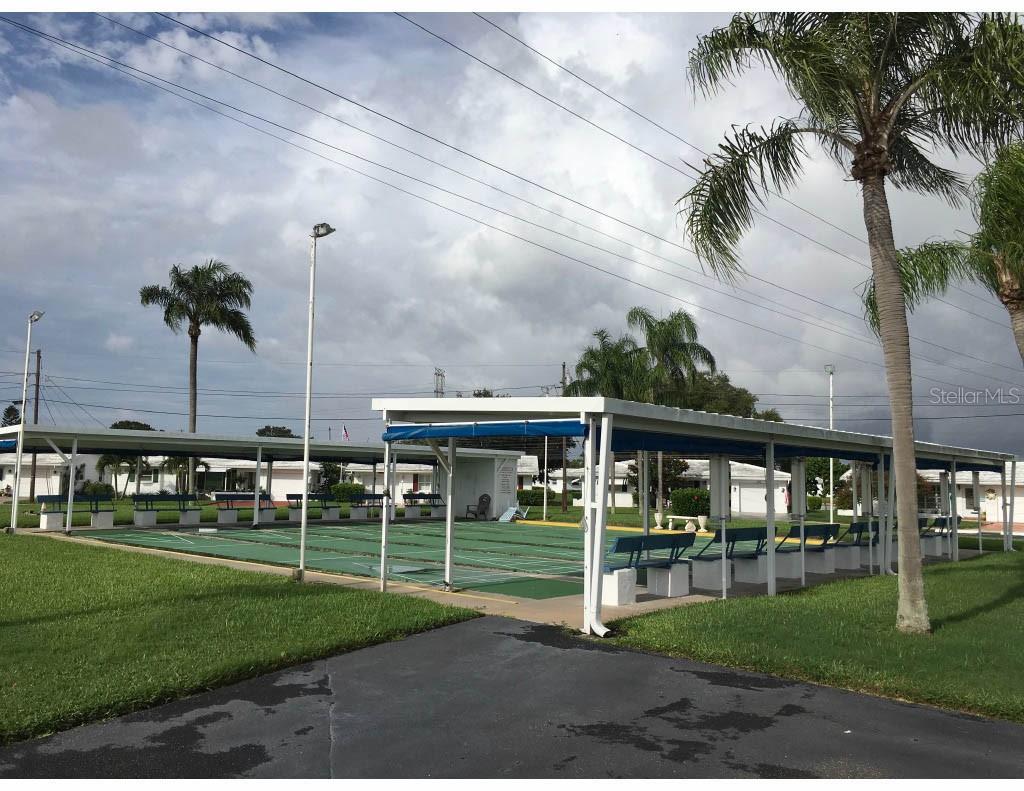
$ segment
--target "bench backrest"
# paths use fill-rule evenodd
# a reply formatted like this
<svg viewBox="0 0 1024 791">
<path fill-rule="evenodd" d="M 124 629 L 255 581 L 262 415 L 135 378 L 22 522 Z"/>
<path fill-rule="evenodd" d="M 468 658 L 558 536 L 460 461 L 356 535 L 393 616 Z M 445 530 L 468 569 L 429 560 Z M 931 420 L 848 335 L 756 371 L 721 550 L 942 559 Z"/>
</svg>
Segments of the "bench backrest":
<svg viewBox="0 0 1024 791">
<path fill-rule="evenodd" d="M 620 537 L 615 540 L 609 554 L 629 554 L 628 566 L 637 566 L 645 552 L 652 551 L 656 552 L 668 550 L 669 556 L 656 558 L 656 560 L 665 560 L 669 562 L 676 562 L 695 541 L 696 533 L 676 533 L 672 534 Z"/>
<path fill-rule="evenodd" d="M 66 504 L 68 499 L 66 495 L 38 495 L 36 498 L 36 503 L 42 505 Z"/>
<path fill-rule="evenodd" d="M 351 496 L 351 503 L 356 504 L 361 504 L 369 502 L 374 503 L 382 503 L 384 498 L 384 493 L 363 493 L 356 493 Z"/>
<path fill-rule="evenodd" d="M 159 503 L 174 503 L 179 506 L 183 505 L 192 499 L 190 495 L 176 494 L 138 494 L 132 496 L 133 504 L 137 506 L 141 504 L 148 509 Z"/>
</svg>

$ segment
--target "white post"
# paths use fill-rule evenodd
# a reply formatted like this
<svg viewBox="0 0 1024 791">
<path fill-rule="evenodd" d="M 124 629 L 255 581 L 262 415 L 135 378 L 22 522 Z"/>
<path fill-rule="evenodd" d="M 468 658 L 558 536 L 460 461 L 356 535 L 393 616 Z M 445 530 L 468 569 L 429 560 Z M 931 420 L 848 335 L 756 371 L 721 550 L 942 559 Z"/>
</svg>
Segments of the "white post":
<svg viewBox="0 0 1024 791">
<path fill-rule="evenodd" d="M 850 469 L 851 481 L 851 502 L 852 512 L 851 521 L 857 521 L 858 513 L 858 492 L 859 486 L 858 477 L 860 473 L 858 461 L 852 461 Z"/>
<path fill-rule="evenodd" d="M 721 595 L 722 600 L 727 598 L 728 582 L 728 570 L 726 554 L 727 539 L 726 530 L 726 521 L 730 503 L 730 495 L 728 482 L 729 461 L 727 457 L 716 454 L 709 457 L 710 515 L 712 519 L 717 519 L 720 541 Z"/>
<path fill-rule="evenodd" d="M 775 537 L 776 533 L 775 522 L 774 457 L 774 440 L 769 440 L 766 445 L 765 452 L 766 514 L 767 564 L 767 591 L 769 596 L 776 596 L 776 578 Z"/>
<path fill-rule="evenodd" d="M 980 473 L 977 471 L 972 471 L 972 487 L 977 513 L 977 532 L 978 548 L 979 554 L 983 554 L 982 523 L 982 505 L 980 485 Z"/>
<path fill-rule="evenodd" d="M 791 501 L 793 513 L 797 516 L 798 522 L 800 541 L 801 587 L 806 587 L 805 551 L 804 551 L 807 501 L 806 490 L 806 460 L 802 458 L 793 458 L 791 465 L 791 486 L 792 494 Z"/>
<path fill-rule="evenodd" d="M 1008 527 L 1009 535 L 1009 545 L 1010 551 L 1016 551 L 1013 545 L 1014 513 L 1016 494 L 1016 458 L 1011 461 L 1011 471 L 1009 501 L 1009 523 Z"/>
<path fill-rule="evenodd" d="M 544 453 L 542 477 L 543 479 L 543 495 L 542 520 L 547 522 L 548 516 L 548 475 L 547 471 L 548 457 L 548 444 L 549 438 L 545 434 L 544 441 Z"/>
<path fill-rule="evenodd" d="M 892 496 L 892 489 L 891 482 L 887 491 L 884 478 L 885 474 L 884 453 L 880 452 L 878 458 L 876 489 L 878 502 L 877 515 L 879 525 L 880 545 L 879 557 L 880 565 L 880 574 L 891 574 L 890 566 L 891 546 L 890 529 L 886 504 L 886 498 Z"/>
<path fill-rule="evenodd" d="M 889 460 L 889 480 L 887 500 L 887 528 L 889 532 L 890 548 L 890 556 L 888 562 L 887 571 L 890 573 L 897 573 L 892 571 L 892 537 L 895 536 L 897 553 L 899 545 L 899 532 L 895 528 L 896 524 L 895 515 L 896 488 L 895 487 L 895 471 L 892 457 L 890 453 Z"/>
<path fill-rule="evenodd" d="M 587 433 L 584 439 L 584 460 L 582 492 L 583 498 L 583 509 L 582 526 L 584 533 L 584 615 L 582 630 L 583 634 L 590 634 L 591 621 L 592 581 L 591 577 L 592 555 L 592 545 L 594 522 L 594 442 L 596 438 L 596 421 L 588 414 L 585 418 L 587 425 Z M 563 486 L 568 482 L 563 479 Z"/>
<path fill-rule="evenodd" d="M 649 497 L 648 474 L 648 451 L 640 451 L 638 461 L 640 465 L 638 469 L 637 483 L 638 487 L 638 500 L 640 507 L 640 512 L 643 534 L 648 536 L 650 531 L 649 516 Z"/>
<path fill-rule="evenodd" d="M 1000 476 L 1000 511 L 1004 552 L 1009 550 L 1008 519 L 1007 489 L 1006 482 L 1006 463 L 1002 461 Z"/>
<path fill-rule="evenodd" d="M 65 533 L 71 533 L 75 490 L 75 468 L 78 444 L 77 436 L 73 439 L 70 459 L 68 464 L 69 472 L 69 487 L 67 509 L 65 525 Z"/>
<path fill-rule="evenodd" d="M 608 497 L 610 509 L 613 514 L 616 513 L 616 505 L 615 501 L 616 497 L 615 484 L 615 467 L 614 454 L 613 454 L 611 463 L 607 472 L 608 482 Z"/>
<path fill-rule="evenodd" d="M 951 484 L 949 488 L 950 498 L 950 557 L 954 562 L 959 560 L 958 522 L 957 487 L 957 477 L 956 462 L 955 459 L 951 462 Z"/>
<path fill-rule="evenodd" d="M 450 591 L 454 589 L 453 572 L 453 548 L 455 513 L 453 502 L 453 480 L 455 472 L 456 456 L 456 445 L 454 437 L 448 439 L 448 468 L 446 476 L 446 498 L 448 505 L 446 512 L 445 535 L 445 589 Z"/>
<path fill-rule="evenodd" d="M 252 523 L 253 527 L 258 527 L 259 523 L 260 509 L 260 493 L 262 473 L 262 446 L 258 444 L 256 456 L 256 467 L 254 485 L 254 499 L 253 518 Z"/>
<path fill-rule="evenodd" d="M 834 484 L 834 459 L 830 456 L 829 461 L 829 523 L 835 523 Z M 833 414 L 833 377 L 835 369 L 834 365 L 830 364 L 825 366 L 825 370 L 829 376 L 829 428 L 831 431 L 834 427 Z"/>
<path fill-rule="evenodd" d="M 390 517 L 393 522 L 397 519 L 397 496 L 399 484 L 398 481 L 397 458 L 397 453 L 393 450 L 391 457 L 391 471 L 389 497 L 391 515 Z"/>
<path fill-rule="evenodd" d="M 307 339 L 307 357 L 303 447 L 303 493 L 300 523 L 300 536 L 299 559 L 297 578 L 302 581 L 305 573 L 305 550 L 307 530 L 310 451 L 311 400 L 313 362 L 315 295 L 316 234 L 311 237 Z"/>
<path fill-rule="evenodd" d="M 662 526 L 664 510 L 663 487 L 663 451 L 658 450 L 657 453 L 657 491 L 656 514 L 656 525 L 659 530 Z"/>
<path fill-rule="evenodd" d="M 32 330 L 33 323 L 38 319 L 37 314 L 33 313 L 29 318 L 27 324 L 27 336 L 24 363 L 24 368 L 22 394 L 20 409 L 20 428 L 18 433 L 15 469 L 15 484 L 12 497 L 10 525 L 7 532 L 14 534 L 17 526 L 18 510 L 20 492 L 22 459 L 25 439 L 24 435 L 27 423 L 26 412 L 30 354 Z"/>
<path fill-rule="evenodd" d="M 387 565 L 388 561 L 388 530 L 390 510 L 388 502 L 389 497 L 390 459 L 391 442 L 387 440 L 384 444 L 384 501 L 381 510 L 382 527 L 381 531 L 380 586 L 381 592 L 386 592 L 388 579 Z M 451 511 L 452 505 L 449 500 L 448 510 Z"/>
<path fill-rule="evenodd" d="M 602 414 L 601 422 L 600 472 L 598 478 L 598 490 L 596 523 L 593 531 L 592 544 L 593 557 L 591 564 L 592 581 L 591 590 L 592 599 L 590 631 L 600 637 L 607 635 L 610 630 L 601 623 L 601 616 L 603 572 L 608 506 L 606 494 L 609 478 L 609 470 L 614 471 L 614 455 L 611 450 L 611 444 L 613 428 L 613 417 L 608 414 Z"/>
</svg>

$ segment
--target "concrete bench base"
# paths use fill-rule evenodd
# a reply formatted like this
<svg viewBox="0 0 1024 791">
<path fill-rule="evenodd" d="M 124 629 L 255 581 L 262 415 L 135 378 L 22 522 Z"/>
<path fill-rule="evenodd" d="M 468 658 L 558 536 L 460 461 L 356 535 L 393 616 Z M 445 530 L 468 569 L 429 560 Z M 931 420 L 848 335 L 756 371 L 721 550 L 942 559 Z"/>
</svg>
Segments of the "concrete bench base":
<svg viewBox="0 0 1024 791">
<path fill-rule="evenodd" d="M 636 604 L 636 568 L 627 569 L 620 569 L 603 574 L 601 599 L 604 606 L 622 606 Z"/>
<path fill-rule="evenodd" d="M 133 513 L 133 524 L 140 527 L 151 526 L 155 526 L 157 523 L 157 510 L 135 510 Z"/>
<path fill-rule="evenodd" d="M 415 505 L 410 504 L 405 506 L 405 516 L 408 518 L 421 518 L 429 513 L 429 506 Z"/>
<path fill-rule="evenodd" d="M 767 583 L 767 557 L 764 555 L 759 555 L 754 558 L 734 558 L 733 563 L 735 580 L 742 583 L 763 584 Z"/>
<path fill-rule="evenodd" d="M 340 508 L 336 506 L 330 506 L 322 508 L 321 519 L 327 521 L 336 521 L 340 519 Z"/>
<path fill-rule="evenodd" d="M 368 519 L 368 508 L 365 506 L 350 506 L 350 519 Z"/>
<path fill-rule="evenodd" d="M 217 513 L 217 524 L 236 524 L 238 511 L 233 508 L 220 508 Z"/>
<path fill-rule="evenodd" d="M 39 526 L 41 530 L 54 531 L 62 531 L 66 523 L 66 514 L 58 512 L 41 512 L 40 517 Z"/>
<path fill-rule="evenodd" d="M 859 569 L 861 565 L 861 546 L 838 546 L 831 551 L 834 559 L 834 567 L 838 569 L 853 570 Z"/>
<path fill-rule="evenodd" d="M 288 520 L 293 522 L 297 522 L 301 521 L 301 515 L 302 511 L 301 507 L 296 508 L 294 507 L 288 507 Z"/>
<path fill-rule="evenodd" d="M 836 567 L 835 562 L 834 551 L 830 549 L 822 551 L 805 551 L 805 557 L 806 569 L 808 573 L 825 574 L 834 574 Z"/>
<path fill-rule="evenodd" d="M 722 559 L 712 561 L 695 561 L 691 563 L 693 577 L 691 582 L 695 588 L 721 590 L 722 567 Z M 726 561 L 726 585 L 727 589 L 731 587 L 733 581 L 732 564 Z"/>
<path fill-rule="evenodd" d="M 431 507 L 430 512 L 430 517 L 437 519 L 442 519 L 446 518 L 446 506 L 435 506 Z"/>
<path fill-rule="evenodd" d="M 268 524 L 276 521 L 277 513 L 276 507 L 271 508 L 261 508 L 259 511 L 259 522 L 261 525 L 266 523 Z"/>
<path fill-rule="evenodd" d="M 197 509 L 195 510 L 179 511 L 179 525 L 199 525 L 201 520 L 201 511 Z"/>
<path fill-rule="evenodd" d="M 106 528 L 113 528 L 114 524 L 114 511 L 102 511 L 91 514 L 90 525 L 93 528 L 101 529 Z"/>
<path fill-rule="evenodd" d="M 947 553 L 945 551 L 948 546 L 948 543 L 943 536 L 934 535 L 932 536 L 924 536 L 920 538 L 922 556 L 927 557 L 940 557 Z"/>
<path fill-rule="evenodd" d="M 776 578 L 799 579 L 801 575 L 800 553 L 796 551 L 791 552 L 776 552 Z"/>
<path fill-rule="evenodd" d="M 647 590 L 649 594 L 669 598 L 680 597 L 689 595 L 689 565 L 685 563 L 676 563 L 667 568 L 647 568 Z"/>
</svg>

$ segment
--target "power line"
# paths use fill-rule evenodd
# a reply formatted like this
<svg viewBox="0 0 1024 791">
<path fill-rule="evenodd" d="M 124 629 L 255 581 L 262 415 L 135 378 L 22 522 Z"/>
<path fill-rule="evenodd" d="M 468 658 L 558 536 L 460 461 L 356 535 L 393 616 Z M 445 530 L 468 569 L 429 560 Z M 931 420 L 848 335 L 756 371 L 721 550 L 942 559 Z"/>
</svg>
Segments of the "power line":
<svg viewBox="0 0 1024 791">
<path fill-rule="evenodd" d="M 392 12 L 397 16 L 431 36 L 446 44 L 475 61 L 578 119 L 634 150 L 686 177 L 695 182 L 696 177 L 626 139 L 526 84 L 499 68 L 482 59 L 448 39 L 416 22 L 400 12 Z M 871 271 L 871 267 L 825 243 L 804 233 L 754 207 L 753 213 L 828 251 Z M 1000 323 L 955 304 L 947 302 L 936 297 L 936 300 L 976 317 L 1001 326 Z"/>
<path fill-rule="evenodd" d="M 475 16 L 543 59 L 607 98 L 619 106 L 706 157 L 711 154 L 695 144 L 679 135 L 635 108 L 619 99 L 534 47 L 482 14 L 473 12 Z M 816 219 L 856 241 L 867 244 L 867 240 L 774 191 L 770 191 L 771 195 L 778 198 L 802 212 Z M 955 289 L 991 307 L 992 302 L 954 284 Z"/>
<path fill-rule="evenodd" d="M 84 405 L 80 404 L 74 399 L 48 376 L 44 377 L 61 393 L 70 400 L 70 403 L 78 407 L 88 417 L 93 420 L 102 427 L 107 427 L 102 422 L 86 409 Z"/>
<path fill-rule="evenodd" d="M 4 17 L 0 17 L 4 21 L 18 28 L 50 41 L 98 63 L 205 109 L 296 148 L 333 163 L 381 184 L 529 244 L 608 275 L 675 300 L 699 310 L 703 310 L 739 323 L 827 353 L 876 367 L 885 367 L 880 364 L 828 349 L 721 312 L 713 310 L 631 279 L 617 272 L 610 271 L 459 211 L 314 151 L 167 88 L 112 65 L 114 63 L 194 94 L 290 132 L 301 135 L 324 145 L 332 146 L 252 113 L 247 112 L 202 94 L 90 50 L 85 47 L 42 32 Z M 966 369 L 958 369 L 975 376 L 982 375 L 997 381 L 1005 381 L 989 375 Z M 921 375 L 922 379 L 956 387 L 953 383 Z M 927 358 L 918 358 L 939 366 L 955 368 L 949 364 Z M 640 265 L 673 277 L 679 276 L 636 262 Z M 801 318 L 795 318 L 820 329 L 827 329 Z"/>
</svg>

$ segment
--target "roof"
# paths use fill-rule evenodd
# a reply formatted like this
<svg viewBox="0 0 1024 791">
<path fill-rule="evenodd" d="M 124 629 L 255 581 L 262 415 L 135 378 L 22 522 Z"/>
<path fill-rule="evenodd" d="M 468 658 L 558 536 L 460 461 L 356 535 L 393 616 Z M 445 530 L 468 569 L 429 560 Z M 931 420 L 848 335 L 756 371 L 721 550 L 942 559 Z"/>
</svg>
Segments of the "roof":
<svg viewBox="0 0 1024 791">
<path fill-rule="evenodd" d="M 260 446 L 263 461 L 297 461 L 303 459 L 303 440 L 299 438 L 215 435 L 211 434 L 32 425 L 26 426 L 24 452 L 54 452 L 47 440 L 51 441 L 64 453 L 70 452 L 73 440 L 78 439 L 78 452 L 82 454 L 118 453 L 133 456 L 141 455 L 198 456 L 206 458 L 254 460 Z M 344 441 L 310 440 L 310 460 L 370 464 L 383 462 L 384 443 L 358 444 Z M 521 454 L 516 451 L 467 448 L 457 448 L 457 455 L 463 457 L 492 458 L 516 458 Z M 435 459 L 432 449 L 424 445 L 403 445 L 398 452 L 400 460 L 420 459 L 429 464 Z M 20 426 L 0 427 L 0 450 L 13 450 Z"/>
<path fill-rule="evenodd" d="M 876 461 L 880 453 L 891 454 L 892 437 L 747 418 L 599 397 L 510 397 L 506 398 L 374 398 L 371 407 L 381 412 L 389 427 L 399 423 L 444 425 L 512 421 L 583 421 L 585 415 L 610 415 L 613 419 L 613 451 L 664 450 L 699 456 L 722 453 L 739 458 L 760 456 L 767 441 L 774 441 L 776 458 L 833 455 L 840 458 Z M 916 442 L 917 465 L 946 464 L 955 459 L 962 468 L 974 464 L 985 467 L 996 467 L 1013 458 L 1013 454 L 986 450 Z M 543 426 L 535 426 L 533 433 L 543 433 Z"/>
</svg>

